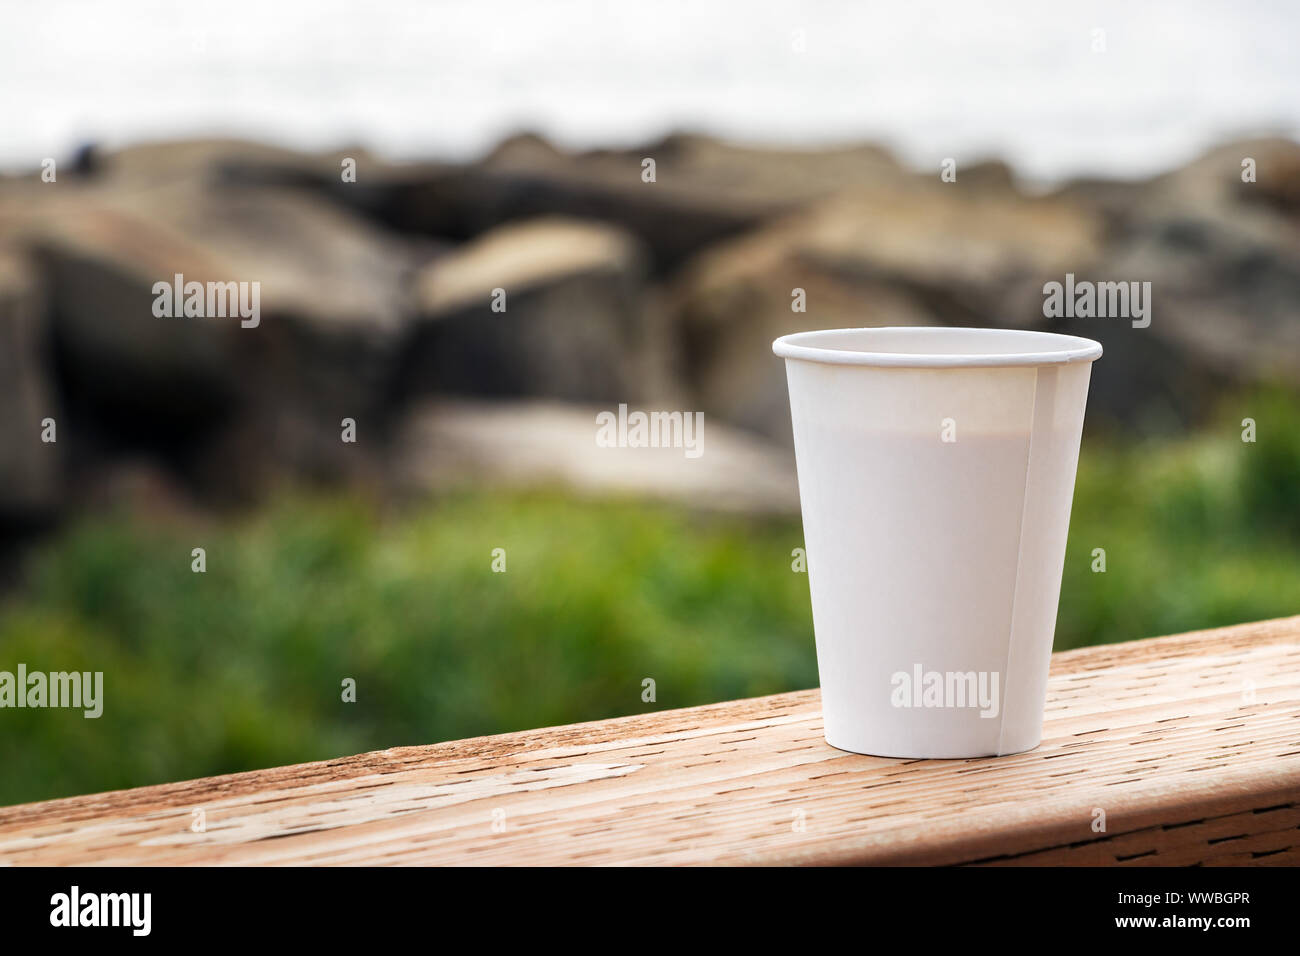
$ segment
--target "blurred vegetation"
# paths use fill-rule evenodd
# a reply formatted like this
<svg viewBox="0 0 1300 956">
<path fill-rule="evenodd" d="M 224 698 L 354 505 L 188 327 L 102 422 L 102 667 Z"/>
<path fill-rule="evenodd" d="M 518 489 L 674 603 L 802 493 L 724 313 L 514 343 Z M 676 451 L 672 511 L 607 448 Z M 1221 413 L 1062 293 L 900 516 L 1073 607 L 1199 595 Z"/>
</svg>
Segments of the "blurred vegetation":
<svg viewBox="0 0 1300 956">
<path fill-rule="evenodd" d="M 1085 440 L 1076 488 L 1058 620 L 1056 649 L 1129 640 L 1300 613 L 1300 397 L 1281 389 L 1267 389 L 1224 403 L 1216 424 L 1197 435 L 1176 440 L 1129 443 Z M 1106 551 L 1106 574 L 1093 573 L 1092 551 L 1100 547 Z M 1255 422 L 1255 442 L 1243 442 L 1243 418 Z"/>
<path fill-rule="evenodd" d="M 798 520 L 755 522 L 633 502 L 580 500 L 561 493 L 468 493 L 390 512 L 354 498 L 294 496 L 234 522 L 150 523 L 124 515 L 82 519 L 34 552 L 24 584 L 0 609 L 0 670 L 104 670 L 106 704 L 98 721 L 72 710 L 0 711 L 0 804 L 333 757 L 369 750 L 676 707 L 813 686 L 817 680 L 805 575 L 791 573 L 791 550 L 803 544 Z M 1232 401 L 1217 425 L 1194 437 L 1138 444 L 1085 436 L 1055 643 L 1059 649 L 1300 613 L 1300 401 L 1281 390 Z M 207 573 L 190 572 L 190 550 L 206 548 Z M 491 548 L 506 549 L 506 574 L 491 572 Z M 1258 442 L 1241 442 L 1243 417 L 1257 421 Z M 342 680 L 356 679 L 357 703 L 342 703 Z M 657 701 L 642 702 L 642 679 L 655 678 Z M 1091 571 L 1097 547 L 1106 549 L 1106 574 Z"/>
</svg>

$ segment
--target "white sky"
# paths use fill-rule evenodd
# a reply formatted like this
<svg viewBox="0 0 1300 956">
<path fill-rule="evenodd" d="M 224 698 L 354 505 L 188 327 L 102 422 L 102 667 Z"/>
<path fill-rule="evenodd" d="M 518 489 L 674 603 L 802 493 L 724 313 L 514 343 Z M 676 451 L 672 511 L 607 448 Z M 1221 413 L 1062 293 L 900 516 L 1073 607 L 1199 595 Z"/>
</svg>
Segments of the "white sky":
<svg viewBox="0 0 1300 956">
<path fill-rule="evenodd" d="M 1167 168 L 1230 136 L 1275 132 L 1300 137 L 1300 4 L 1253 2 L 913 2 L 780 2 L 489 0 L 191 0 L 175 3 L 139 0 L 7 0 L 0 17 L 0 168 L 25 168 L 89 140 L 115 145 L 144 139 L 213 134 L 241 135 L 310 148 L 361 142 L 395 157 L 475 156 L 508 132 L 532 128 L 571 146 L 626 146 L 682 128 L 788 145 L 868 139 L 883 142 L 921 166 L 998 154 L 1032 178 L 1049 179 L 1080 173 L 1139 175 Z M 1093 53 L 1093 29 L 1105 30 L 1106 52 Z"/>
</svg>

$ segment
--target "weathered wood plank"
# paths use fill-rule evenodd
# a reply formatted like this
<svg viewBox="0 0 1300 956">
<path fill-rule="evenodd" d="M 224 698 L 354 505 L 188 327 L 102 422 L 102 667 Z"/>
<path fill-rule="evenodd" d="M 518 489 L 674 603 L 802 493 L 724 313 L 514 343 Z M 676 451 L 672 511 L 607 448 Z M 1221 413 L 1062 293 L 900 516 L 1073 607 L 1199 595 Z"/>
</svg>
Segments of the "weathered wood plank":
<svg viewBox="0 0 1300 956">
<path fill-rule="evenodd" d="M 828 864 L 847 863 L 1294 864 L 1300 861 L 1300 617 L 1063 653 L 1054 656 L 1043 746 L 1032 753 L 980 760 L 928 761 L 863 757 L 834 750 L 822 740 L 818 692 L 808 691 L 620 719 L 371 753 L 345 759 L 0 809 L 0 862 L 18 864 Z M 191 832 L 196 809 L 206 812 L 206 832 Z M 1093 832 L 1098 810 L 1105 813 L 1105 832 Z"/>
</svg>

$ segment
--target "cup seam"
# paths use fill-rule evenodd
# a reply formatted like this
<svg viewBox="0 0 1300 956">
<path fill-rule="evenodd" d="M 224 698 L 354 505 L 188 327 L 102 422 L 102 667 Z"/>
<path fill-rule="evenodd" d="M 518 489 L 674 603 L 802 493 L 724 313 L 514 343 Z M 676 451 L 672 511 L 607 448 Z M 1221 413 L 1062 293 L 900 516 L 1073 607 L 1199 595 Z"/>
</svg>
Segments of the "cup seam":
<svg viewBox="0 0 1300 956">
<path fill-rule="evenodd" d="M 1037 429 L 1037 409 L 1041 374 L 1039 369 L 1035 369 L 1033 397 L 1029 421 L 1030 425 L 1022 498 L 1022 509 L 1017 539 L 1017 563 L 1012 595 L 1008 637 L 1003 672 L 1003 695 L 996 756 L 1004 756 L 1004 741 L 1011 685 L 1010 665 L 1012 660 L 1017 629 L 1016 615 L 1024 558 L 1024 533 L 1029 501 L 1035 436 Z"/>
</svg>

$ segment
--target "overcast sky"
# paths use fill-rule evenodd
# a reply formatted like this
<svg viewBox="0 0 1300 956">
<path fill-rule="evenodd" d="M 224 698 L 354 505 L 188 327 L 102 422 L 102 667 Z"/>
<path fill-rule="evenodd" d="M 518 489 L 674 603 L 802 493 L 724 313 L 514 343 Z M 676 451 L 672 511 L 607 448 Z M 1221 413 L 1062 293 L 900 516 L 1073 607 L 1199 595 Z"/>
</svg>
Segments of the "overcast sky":
<svg viewBox="0 0 1300 956">
<path fill-rule="evenodd" d="M 183 3 L 46 0 L 7 5 L 0 17 L 0 167 L 32 167 L 90 140 L 116 145 L 144 139 L 213 134 L 240 135 L 311 148 L 361 142 L 393 157 L 470 157 L 519 128 L 537 130 L 571 146 L 630 145 L 682 128 L 789 145 L 859 140 L 882 141 L 919 166 L 999 154 L 1031 178 L 1050 180 L 1078 173 L 1140 175 L 1162 170 L 1227 137 L 1265 133 L 1300 136 L 1300 4 L 1249 2 L 1052 2 L 1020 0 L 998 3 L 734 2 L 515 0 L 503 3 L 402 0 L 189 0 Z"/>
</svg>

